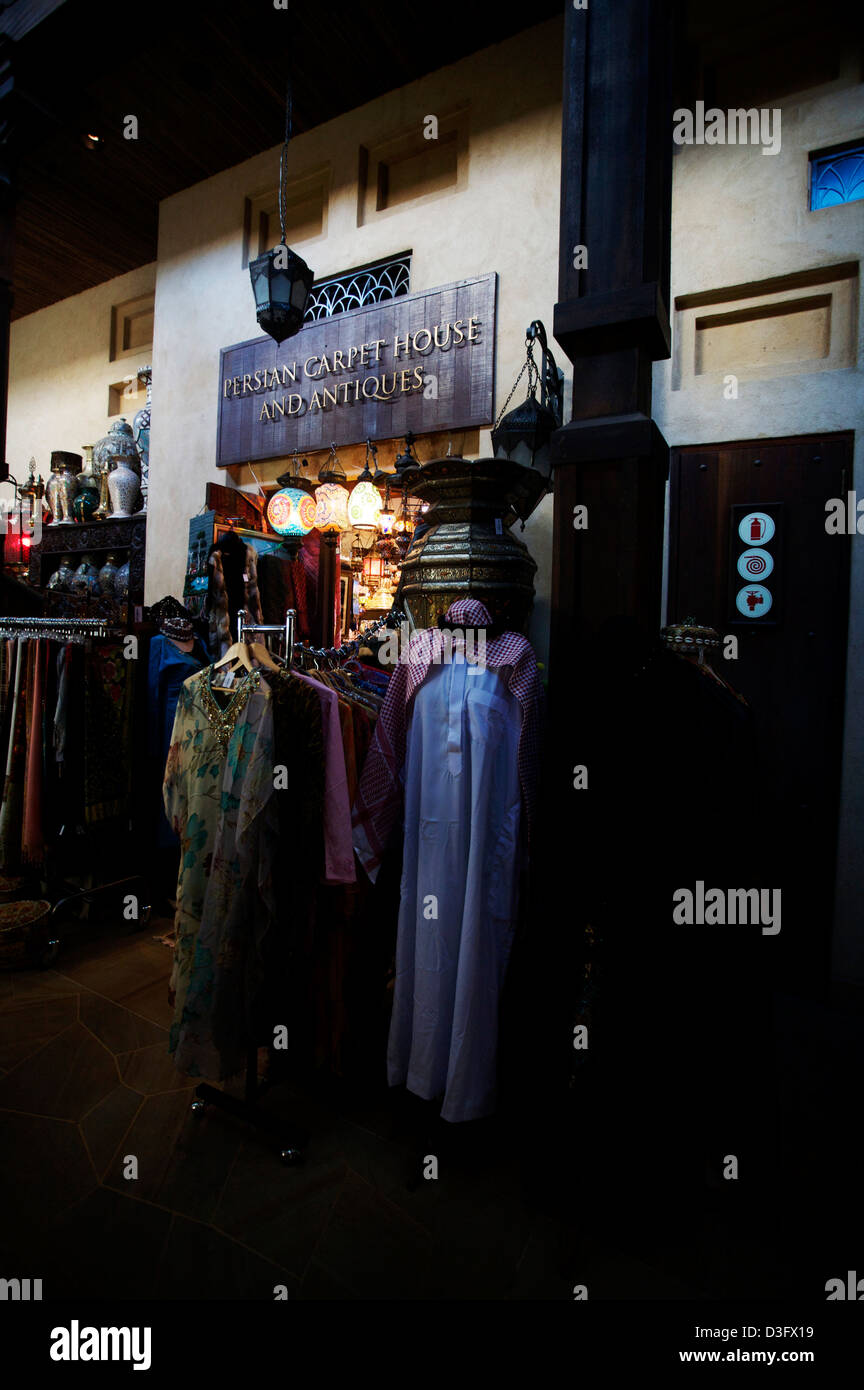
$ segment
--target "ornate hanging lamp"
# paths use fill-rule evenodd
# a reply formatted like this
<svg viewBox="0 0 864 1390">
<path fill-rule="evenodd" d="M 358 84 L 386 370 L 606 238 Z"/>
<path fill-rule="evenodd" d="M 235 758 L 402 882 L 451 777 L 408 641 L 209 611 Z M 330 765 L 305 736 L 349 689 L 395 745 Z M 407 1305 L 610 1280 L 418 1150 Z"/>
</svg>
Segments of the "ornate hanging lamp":
<svg viewBox="0 0 864 1390">
<path fill-rule="evenodd" d="M 374 448 L 368 439 L 366 445 L 366 458 L 364 467 L 352 491 L 348 507 L 348 514 L 352 527 L 358 531 L 376 531 L 382 504 L 381 496 L 373 481 L 373 476 L 369 468 L 369 457 Z M 376 473 L 379 472 L 376 459 Z"/>
<path fill-rule="evenodd" d="M 287 541 L 299 541 L 312 530 L 316 520 L 316 502 L 311 485 L 300 473 L 301 467 L 308 466 L 306 459 L 300 465 L 296 453 L 293 457 L 294 469 L 278 477 L 279 490 L 272 494 L 267 504 L 267 519 L 273 530 Z"/>
<path fill-rule="evenodd" d="M 315 527 L 324 534 L 337 534 L 351 529 L 348 513 L 349 492 L 345 486 L 346 476 L 335 450 L 335 444 L 331 444 L 331 453 L 318 474 L 319 484 L 315 491 L 316 504 Z"/>
<path fill-rule="evenodd" d="M 543 322 L 535 319 L 526 331 L 526 359 L 494 427 L 491 437 L 495 457 L 512 459 L 526 467 L 541 465 L 551 478 L 548 444 L 551 434 L 562 425 L 563 377 L 548 346 Z M 527 368 L 528 375 L 528 392 L 524 402 L 505 415 L 505 410 Z M 534 342 L 539 342 L 542 355 L 542 367 L 538 368 L 534 358 Z"/>
<path fill-rule="evenodd" d="M 293 99 L 289 80 L 286 98 L 286 115 L 285 134 L 280 158 L 279 189 L 280 244 L 250 262 L 249 269 L 256 305 L 256 317 L 261 328 L 278 343 L 298 333 L 302 327 L 309 295 L 315 274 L 300 256 L 287 246 L 285 231 L 287 152 L 293 129 Z"/>
</svg>

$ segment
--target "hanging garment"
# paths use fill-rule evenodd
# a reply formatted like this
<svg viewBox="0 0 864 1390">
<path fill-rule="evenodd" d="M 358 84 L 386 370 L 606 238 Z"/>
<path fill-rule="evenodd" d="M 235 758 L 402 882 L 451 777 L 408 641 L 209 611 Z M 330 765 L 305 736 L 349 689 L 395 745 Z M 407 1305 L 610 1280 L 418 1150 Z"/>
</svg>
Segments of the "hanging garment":
<svg viewBox="0 0 864 1390">
<path fill-rule="evenodd" d="M 218 656 L 223 655 L 236 637 L 238 610 L 242 607 L 246 609 L 249 621 L 260 624 L 262 620 L 257 577 L 257 552 L 252 544 L 246 545 L 233 529 L 223 534 L 211 549 L 208 559 L 209 578 L 205 609 L 209 622 L 209 647 Z"/>
<path fill-rule="evenodd" d="M 8 873 L 17 871 L 20 867 L 25 749 L 26 734 L 25 727 L 27 643 L 20 639 L 16 643 L 15 668 L 13 676 L 9 739 L 7 748 L 3 797 L 0 809 L 0 869 Z"/>
<path fill-rule="evenodd" d="M 292 562 L 283 549 L 263 553 L 258 559 L 258 581 L 263 622 L 269 624 L 283 624 L 288 609 L 294 609 L 296 613 L 296 640 L 303 641 L 311 638 L 307 601 L 306 569 L 300 554 Z"/>
<path fill-rule="evenodd" d="M 391 681 L 362 776 L 355 822 L 355 849 L 373 877 L 403 801 L 400 782 L 404 774 L 404 844 L 394 998 L 388 1046 L 388 1079 L 429 1100 L 444 1094 L 442 1117 L 452 1122 L 481 1118 L 495 1109 L 499 999 L 515 930 L 523 841 L 533 797 L 542 693 L 532 650 L 526 640 L 512 633 L 487 644 L 485 667 L 466 663 L 458 645 L 449 664 L 441 664 L 440 632 L 413 636 L 408 656 Z M 446 619 L 466 627 L 489 622 L 488 610 L 477 602 L 452 604 Z"/>
<path fill-rule="evenodd" d="M 407 726 L 414 696 L 430 671 L 442 663 L 446 651 L 444 635 L 436 629 L 415 632 L 390 681 L 363 772 L 354 813 L 354 845 L 371 881 L 375 881 L 383 854 L 399 822 L 402 805 L 402 769 L 405 763 Z M 507 687 L 520 703 L 522 719 L 518 751 L 519 780 L 525 817 L 526 840 L 530 843 L 539 763 L 539 737 L 544 698 L 534 653 L 526 637 L 508 631 L 485 644 L 485 668 L 501 671 Z M 450 605 L 445 620 L 466 629 L 492 623 L 487 607 L 477 600 L 460 600 Z"/>
<path fill-rule="evenodd" d="M 43 789 L 45 761 L 44 757 L 43 730 L 47 665 L 49 658 L 49 642 L 37 641 L 30 644 L 33 649 L 33 677 L 31 690 L 28 694 L 27 741 L 22 840 L 22 859 L 25 864 L 35 866 L 42 863 L 45 850 L 43 822 Z"/>
<path fill-rule="evenodd" d="M 94 643 L 85 655 L 84 742 L 84 817 L 87 824 L 96 824 L 128 816 L 131 790 L 131 749 L 133 694 L 133 664 L 125 657 L 123 644 L 119 642 Z"/>
<path fill-rule="evenodd" d="M 325 853 L 324 882 L 336 884 L 357 882 L 352 846 L 351 805 L 348 794 L 348 781 L 342 737 L 338 696 L 317 681 L 298 673 L 293 673 L 292 678 L 305 683 L 315 690 L 321 703 L 325 752 L 325 804 L 324 811 Z"/>
<path fill-rule="evenodd" d="M 261 939 L 272 923 L 274 905 L 271 885 L 278 829 L 274 799 L 273 723 L 270 694 L 257 671 L 245 674 L 225 699 L 212 691 L 210 666 L 184 683 L 179 696 L 163 786 L 165 812 L 182 845 L 175 922 L 176 940 L 171 984 L 175 1013 L 168 1044 L 178 1069 L 188 1074 L 222 1078 L 233 1074 L 242 1066 L 245 1040 L 243 1022 L 247 999 L 244 987 L 232 988 L 245 968 L 244 939 Z M 233 978 L 223 982 L 219 1003 L 224 1046 L 221 1051 L 213 1036 L 214 992 L 220 970 Z"/>
<path fill-rule="evenodd" d="M 197 640 L 192 650 L 186 653 L 165 635 L 157 634 L 150 642 L 148 673 L 148 720 L 149 752 L 157 767 L 160 793 L 158 811 L 156 839 L 160 849 L 177 845 L 177 839 L 168 822 L 161 803 L 161 785 L 171 740 L 178 699 L 184 681 L 209 663 L 209 656 L 201 642 Z"/>
</svg>

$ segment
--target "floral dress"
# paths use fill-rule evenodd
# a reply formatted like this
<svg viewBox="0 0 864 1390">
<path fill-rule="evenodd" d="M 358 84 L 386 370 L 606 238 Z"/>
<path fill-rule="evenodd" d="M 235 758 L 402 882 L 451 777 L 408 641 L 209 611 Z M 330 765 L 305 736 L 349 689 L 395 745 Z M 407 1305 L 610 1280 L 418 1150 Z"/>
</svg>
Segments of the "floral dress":
<svg viewBox="0 0 864 1390">
<path fill-rule="evenodd" d="M 278 839 L 278 821 L 274 795 L 274 730 L 271 693 L 256 670 L 244 676 L 232 691 L 213 690 L 210 667 L 186 680 L 180 692 L 162 789 L 166 816 L 180 839 L 181 855 L 177 889 L 176 942 L 171 982 L 175 1012 L 168 1045 L 178 1068 L 187 1074 L 222 1080 L 242 1069 L 248 1049 L 255 1044 L 249 1021 L 261 943 L 275 921 L 273 875 Z"/>
</svg>

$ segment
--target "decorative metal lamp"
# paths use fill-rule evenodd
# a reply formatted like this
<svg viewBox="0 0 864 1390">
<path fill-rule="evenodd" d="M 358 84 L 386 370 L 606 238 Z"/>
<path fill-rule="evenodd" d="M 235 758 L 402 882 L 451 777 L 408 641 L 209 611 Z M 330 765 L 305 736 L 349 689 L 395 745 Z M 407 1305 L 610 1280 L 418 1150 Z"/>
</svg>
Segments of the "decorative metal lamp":
<svg viewBox="0 0 864 1390">
<path fill-rule="evenodd" d="M 405 451 L 396 458 L 394 466 L 396 472 L 400 477 L 417 473 L 421 466 L 416 454 L 412 452 L 415 440 L 413 433 L 409 431 L 405 438 Z"/>
<path fill-rule="evenodd" d="M 526 331 L 526 360 L 498 418 L 491 437 L 495 457 L 511 459 L 527 467 L 534 467 L 538 463 L 544 464 L 547 474 L 551 476 L 548 442 L 552 433 L 562 425 L 563 377 L 548 346 L 544 324 L 539 320 L 534 320 Z M 528 373 L 528 392 L 524 402 L 505 415 L 505 411 L 526 369 Z M 542 367 L 538 369 L 533 356 L 535 341 L 539 342 L 542 354 Z M 537 396 L 538 386 L 540 391 L 539 401 Z"/>
<path fill-rule="evenodd" d="M 300 256 L 287 246 L 285 233 L 287 152 L 292 133 L 293 101 L 289 82 L 286 100 L 286 116 L 285 135 L 280 158 L 279 191 L 280 244 L 251 262 L 249 268 L 256 305 L 256 317 L 261 328 L 278 343 L 298 333 L 302 327 L 309 295 L 315 274 Z"/>
</svg>

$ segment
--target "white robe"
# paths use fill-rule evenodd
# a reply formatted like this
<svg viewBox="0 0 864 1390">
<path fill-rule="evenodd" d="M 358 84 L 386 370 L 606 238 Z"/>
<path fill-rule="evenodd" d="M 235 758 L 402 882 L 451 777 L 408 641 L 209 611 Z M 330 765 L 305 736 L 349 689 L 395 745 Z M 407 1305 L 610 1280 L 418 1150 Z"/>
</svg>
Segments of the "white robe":
<svg viewBox="0 0 864 1390">
<path fill-rule="evenodd" d="M 520 790 L 517 761 L 522 709 L 498 671 L 456 661 L 432 668 L 415 696 L 407 736 L 405 779 L 405 829 L 394 1004 L 388 1046 L 388 1079 L 429 1100 L 444 1093 L 443 1119 L 464 1122 L 494 1111 L 499 999 L 515 928 L 520 860 Z"/>
</svg>

